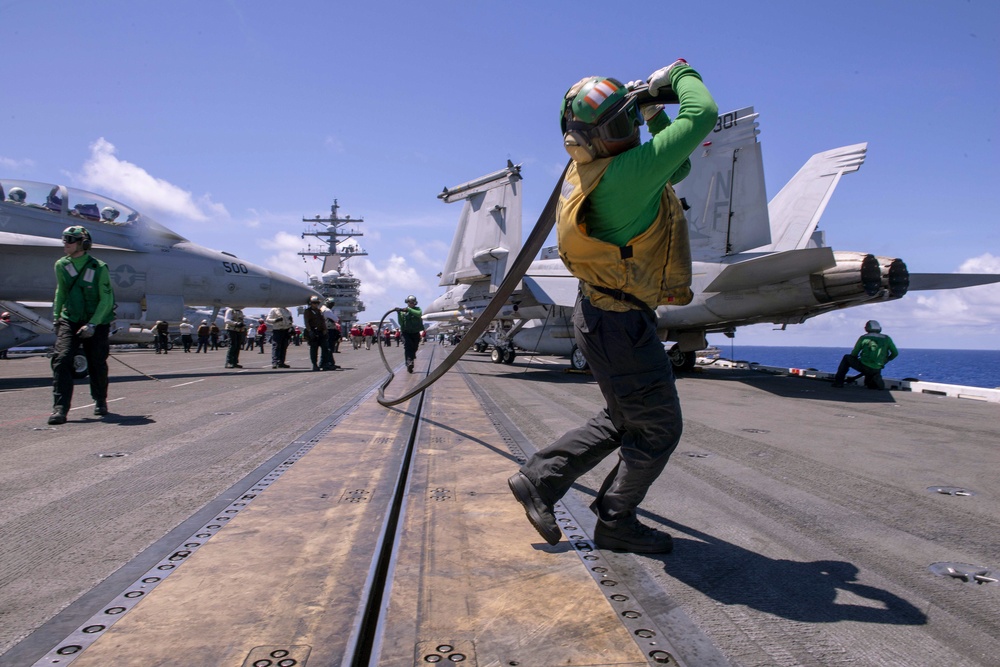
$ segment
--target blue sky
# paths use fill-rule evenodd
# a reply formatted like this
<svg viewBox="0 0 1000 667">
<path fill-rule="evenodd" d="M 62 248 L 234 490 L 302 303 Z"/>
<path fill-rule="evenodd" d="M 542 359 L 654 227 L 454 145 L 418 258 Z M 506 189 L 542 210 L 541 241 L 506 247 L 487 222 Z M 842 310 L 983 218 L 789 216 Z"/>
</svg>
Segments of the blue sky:
<svg viewBox="0 0 1000 667">
<path fill-rule="evenodd" d="M 461 208 L 435 199 L 441 189 L 499 169 L 510 159 L 523 165 L 525 234 L 534 223 L 566 159 L 556 123 L 560 95 L 583 75 L 598 74 L 636 80 L 682 56 L 698 69 L 723 111 L 753 105 L 759 114 L 768 195 L 772 197 L 813 153 L 867 140 L 869 156 L 859 172 L 845 176 L 819 224 L 832 247 L 903 258 L 912 272 L 1000 272 L 998 113 L 1000 97 L 1000 4 L 987 0 L 710 3 L 666 2 L 625 5 L 606 2 L 348 2 L 177 0 L 172 2 L 0 0 L 0 38 L 5 48 L 0 177 L 57 182 L 98 192 L 131 204 L 195 241 L 300 278 L 317 270 L 294 254 L 304 246 L 302 218 L 327 213 L 336 197 L 344 214 L 363 218 L 365 257 L 349 264 L 363 283 L 368 318 L 376 319 L 412 292 L 426 305 L 443 290 L 436 283 Z M 897 302 L 840 311 L 778 332 L 766 324 L 739 330 L 736 344 L 851 346 L 866 319 L 878 318 L 900 347 L 1000 348 L 1000 286 L 912 295 Z"/>
</svg>

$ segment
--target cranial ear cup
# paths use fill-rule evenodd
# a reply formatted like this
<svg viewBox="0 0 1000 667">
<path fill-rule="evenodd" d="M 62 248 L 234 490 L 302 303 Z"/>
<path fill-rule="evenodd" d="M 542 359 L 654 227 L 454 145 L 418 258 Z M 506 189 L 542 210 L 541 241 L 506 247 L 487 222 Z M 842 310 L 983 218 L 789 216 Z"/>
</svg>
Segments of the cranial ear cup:
<svg viewBox="0 0 1000 667">
<path fill-rule="evenodd" d="M 583 133 L 569 129 L 564 135 L 564 146 L 571 157 L 576 162 L 585 164 L 594 160 L 596 156 L 597 150 L 589 140 Z"/>
</svg>

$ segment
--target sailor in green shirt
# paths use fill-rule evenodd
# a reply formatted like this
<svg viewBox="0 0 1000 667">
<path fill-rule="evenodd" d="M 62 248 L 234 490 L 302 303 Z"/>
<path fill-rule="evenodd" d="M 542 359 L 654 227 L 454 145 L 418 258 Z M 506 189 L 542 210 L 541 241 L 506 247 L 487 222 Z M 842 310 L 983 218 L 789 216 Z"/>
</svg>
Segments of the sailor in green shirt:
<svg viewBox="0 0 1000 667">
<path fill-rule="evenodd" d="M 844 356 L 841 361 L 832 386 L 836 388 L 843 387 L 849 367 L 865 375 L 865 385 L 872 389 L 884 389 L 884 383 L 881 377 L 881 371 L 887 363 L 898 356 L 898 350 L 889 336 L 881 333 L 881 325 L 876 320 L 869 320 L 865 326 L 866 333 L 859 338 L 850 354 Z"/>
<path fill-rule="evenodd" d="M 559 198 L 556 223 L 561 260 L 580 282 L 580 291 L 573 317 L 575 340 L 604 396 L 607 407 L 582 426 L 567 433 L 531 457 L 507 482 L 535 529 L 553 546 L 562 538 L 552 508 L 577 479 L 615 451 L 619 461 L 606 478 L 591 507 L 598 517 L 593 539 L 598 548 L 664 554 L 672 550 L 672 536 L 638 521 L 636 510 L 679 442 L 682 430 L 681 410 L 670 363 L 658 334 L 655 310 L 660 305 L 683 305 L 691 301 L 691 260 L 687 226 L 681 205 L 671 187 L 690 172 L 689 157 L 716 124 L 719 110 L 698 73 L 681 59 L 649 76 L 649 92 L 655 97 L 660 88 L 671 88 L 681 103 L 673 123 L 657 104 L 640 110 L 627 85 L 608 77 L 586 77 L 565 93 L 560 116 L 565 145 L 571 157 Z M 640 144 L 639 126 L 647 119 L 653 139 Z"/>
<path fill-rule="evenodd" d="M 417 306 L 417 300 L 414 295 L 410 295 L 405 298 L 406 307 L 394 309 L 399 314 L 398 319 L 404 345 L 404 359 L 408 372 L 413 372 L 416 353 L 421 341 L 421 334 L 424 330 L 422 319 L 422 309 Z"/>
<path fill-rule="evenodd" d="M 114 297 L 107 265 L 88 254 L 92 241 L 89 233 L 83 226 L 72 226 L 64 230 L 62 237 L 65 256 L 56 261 L 54 269 L 57 283 L 53 305 L 56 338 L 53 362 L 53 411 L 48 420 L 49 424 L 64 424 L 72 400 L 74 360 L 81 346 L 87 359 L 91 393 L 95 403 L 94 414 L 100 416 L 107 415 L 109 337 L 110 325 L 114 318 Z"/>
</svg>

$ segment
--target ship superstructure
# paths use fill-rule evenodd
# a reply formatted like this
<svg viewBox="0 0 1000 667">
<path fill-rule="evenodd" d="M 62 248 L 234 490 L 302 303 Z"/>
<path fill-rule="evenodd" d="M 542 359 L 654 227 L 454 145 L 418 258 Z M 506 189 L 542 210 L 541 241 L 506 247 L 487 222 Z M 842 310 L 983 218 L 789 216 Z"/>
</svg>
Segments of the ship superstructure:
<svg viewBox="0 0 1000 667">
<path fill-rule="evenodd" d="M 338 212 L 339 206 L 336 198 L 331 207 L 329 217 L 316 216 L 312 218 L 302 217 L 303 222 L 309 225 L 301 238 L 314 237 L 318 243 L 309 242 L 304 250 L 297 254 L 315 259 L 323 258 L 322 274 L 309 276 L 309 284 L 325 297 L 334 299 L 335 304 L 333 308 L 339 319 L 342 331 L 346 332 L 357 319 L 358 313 L 364 311 L 364 304 L 359 297 L 361 281 L 353 275 L 347 262 L 352 258 L 369 254 L 352 238 L 364 235 L 355 225 L 364 222 L 363 218 L 339 217 Z"/>
</svg>

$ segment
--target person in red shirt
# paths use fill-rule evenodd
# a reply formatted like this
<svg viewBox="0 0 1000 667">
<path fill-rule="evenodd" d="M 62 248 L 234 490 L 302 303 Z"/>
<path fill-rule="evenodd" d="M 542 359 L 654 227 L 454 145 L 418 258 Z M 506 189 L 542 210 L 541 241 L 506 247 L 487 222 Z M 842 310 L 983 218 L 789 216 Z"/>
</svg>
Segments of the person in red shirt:
<svg viewBox="0 0 1000 667">
<path fill-rule="evenodd" d="M 375 335 L 374 329 L 371 323 L 367 323 L 363 329 L 362 333 L 366 350 L 370 350 L 372 341 Z"/>
<path fill-rule="evenodd" d="M 264 347 L 266 336 L 267 326 L 264 318 L 262 316 L 259 320 L 259 324 L 257 328 L 257 333 L 256 342 L 260 354 L 264 354 Z"/>
</svg>

